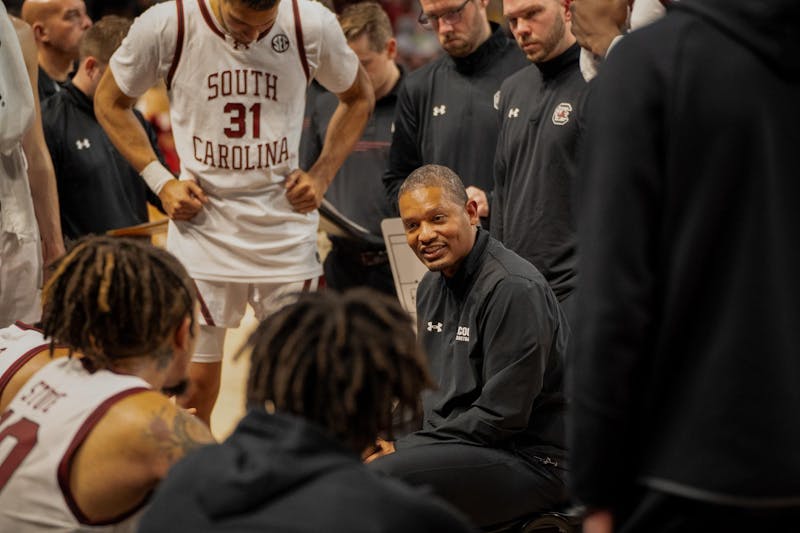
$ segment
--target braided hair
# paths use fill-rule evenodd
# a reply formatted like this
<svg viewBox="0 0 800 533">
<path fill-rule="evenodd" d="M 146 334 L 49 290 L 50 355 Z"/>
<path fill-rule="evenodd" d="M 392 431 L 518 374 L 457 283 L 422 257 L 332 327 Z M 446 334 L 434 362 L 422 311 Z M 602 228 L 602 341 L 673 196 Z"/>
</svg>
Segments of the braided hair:
<svg viewBox="0 0 800 533">
<path fill-rule="evenodd" d="M 369 289 L 358 288 L 340 294 L 333 291 L 301 294 L 295 303 L 286 306 L 262 322 L 250 338 L 244 349 L 250 348 L 252 362 L 247 389 L 248 407 L 263 408 L 269 402 L 278 410 L 295 414 L 321 425 L 340 441 L 360 454 L 379 437 L 392 439 L 393 406 L 401 414 L 421 415 L 419 396 L 422 390 L 434 386 L 412 327 L 412 319 L 395 300 Z"/>
<path fill-rule="evenodd" d="M 173 333 L 187 317 L 194 323 L 195 290 L 193 282 L 180 262 L 168 252 L 141 241 L 103 236 L 83 237 L 58 263 L 52 276 L 44 287 L 42 329 L 52 342 L 67 345 L 71 351 L 81 352 L 93 368 L 106 368 L 113 360 L 136 356 L 152 356 L 167 364 L 173 354 L 168 342 Z"/>
</svg>

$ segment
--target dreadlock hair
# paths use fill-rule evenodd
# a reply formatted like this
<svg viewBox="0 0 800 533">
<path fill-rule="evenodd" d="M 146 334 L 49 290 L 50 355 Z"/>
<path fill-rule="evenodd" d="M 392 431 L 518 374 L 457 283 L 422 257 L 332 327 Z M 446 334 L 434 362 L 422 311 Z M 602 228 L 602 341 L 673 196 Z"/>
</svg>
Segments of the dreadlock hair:
<svg viewBox="0 0 800 533">
<path fill-rule="evenodd" d="M 331 290 L 300 295 L 295 303 L 286 306 L 262 322 L 250 338 L 244 349 L 252 348 L 251 367 L 247 388 L 247 401 L 250 408 L 264 408 L 270 402 L 279 411 L 295 414 L 320 425 L 341 442 L 360 454 L 379 437 L 392 439 L 393 406 L 402 415 L 422 416 L 419 398 L 422 389 L 435 387 L 427 370 L 425 358 L 412 328 L 412 319 L 393 299 L 369 289 L 357 288 L 340 294 Z"/>
<path fill-rule="evenodd" d="M 155 357 L 166 366 L 173 353 L 166 343 L 185 318 L 189 317 L 193 326 L 196 295 L 194 284 L 182 264 L 168 252 L 137 240 L 90 235 L 77 241 L 69 253 L 60 259 L 53 275 L 44 287 L 42 327 L 45 336 L 50 337 L 52 343 L 66 344 L 71 351 L 81 352 L 93 369 L 106 368 L 115 360 L 136 356 Z"/>
</svg>

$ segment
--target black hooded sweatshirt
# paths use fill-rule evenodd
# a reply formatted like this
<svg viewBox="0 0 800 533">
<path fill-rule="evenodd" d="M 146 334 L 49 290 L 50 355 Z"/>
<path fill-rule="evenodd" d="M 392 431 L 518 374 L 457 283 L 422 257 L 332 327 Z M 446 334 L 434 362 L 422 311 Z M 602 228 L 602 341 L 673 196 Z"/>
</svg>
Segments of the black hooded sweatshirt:
<svg viewBox="0 0 800 533">
<path fill-rule="evenodd" d="M 285 414 L 270 415 L 259 409 L 251 409 L 225 443 L 204 447 L 190 454 L 172 468 L 166 480 L 161 484 L 140 524 L 140 532 L 242 532 L 299 533 L 466 532 L 473 531 L 456 512 L 436 498 L 369 470 L 362 464 L 357 455 L 334 440 L 319 427 L 294 416 Z"/>
<path fill-rule="evenodd" d="M 582 502 L 595 507 L 617 507 L 627 493 L 644 488 L 702 501 L 745 507 L 800 507 L 800 219 L 797 153 L 800 142 L 800 5 L 797 0 L 684 0 L 674 4 L 666 18 L 625 38 L 611 53 L 593 89 L 585 157 L 581 165 L 584 186 L 579 227 L 582 272 L 573 340 L 573 410 L 571 438 L 573 489 Z"/>
</svg>

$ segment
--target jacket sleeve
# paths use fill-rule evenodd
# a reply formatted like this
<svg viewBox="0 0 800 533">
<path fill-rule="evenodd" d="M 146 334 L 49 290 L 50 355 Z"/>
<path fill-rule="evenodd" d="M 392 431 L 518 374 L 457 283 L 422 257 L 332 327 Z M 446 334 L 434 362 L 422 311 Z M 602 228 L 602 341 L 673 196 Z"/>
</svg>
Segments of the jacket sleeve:
<svg viewBox="0 0 800 533">
<path fill-rule="evenodd" d="M 583 504 L 594 507 L 613 507 L 633 481 L 631 468 L 638 451 L 633 419 L 641 400 L 635 392 L 644 357 L 652 348 L 650 339 L 655 338 L 657 271 L 656 246 L 659 238 L 663 159 L 662 147 L 667 145 L 662 128 L 665 115 L 663 102 L 667 97 L 669 84 L 659 72 L 657 55 L 648 53 L 646 44 L 631 34 L 614 49 L 592 89 L 592 115 L 589 120 L 584 156 L 581 165 L 582 178 L 578 227 L 582 264 L 590 266 L 582 270 L 571 350 L 572 392 L 570 443 L 573 491 Z"/>
<path fill-rule="evenodd" d="M 395 114 L 393 135 L 389 155 L 388 167 L 383 176 L 383 182 L 389 203 L 394 213 L 398 213 L 397 202 L 398 190 L 407 176 L 414 170 L 422 165 L 422 157 L 419 150 L 418 133 L 419 126 L 417 105 L 409 89 L 410 84 L 406 83 L 400 88 Z"/>
<path fill-rule="evenodd" d="M 557 314 L 553 298 L 548 301 L 546 288 L 521 279 L 511 278 L 500 282 L 481 305 L 483 310 L 478 318 L 480 348 L 483 354 L 482 385 L 480 394 L 467 409 L 457 416 L 439 425 L 427 435 L 439 439 L 451 437 L 455 440 L 472 442 L 489 447 L 498 447 L 516 434 L 527 429 L 534 402 L 543 388 L 545 370 L 551 357 L 561 357 L 551 349 L 556 333 L 554 326 Z"/>
</svg>

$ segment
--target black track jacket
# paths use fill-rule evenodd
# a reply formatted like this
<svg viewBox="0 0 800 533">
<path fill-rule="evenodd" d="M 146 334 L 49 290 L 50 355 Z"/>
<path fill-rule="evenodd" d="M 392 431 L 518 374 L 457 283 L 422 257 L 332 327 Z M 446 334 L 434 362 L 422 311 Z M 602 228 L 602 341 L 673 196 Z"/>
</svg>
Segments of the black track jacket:
<svg viewBox="0 0 800 533">
<path fill-rule="evenodd" d="M 800 3 L 795 0 L 683 0 L 674 4 L 665 18 L 624 38 L 608 57 L 593 89 L 586 147 L 579 227 L 582 268 L 573 341 L 574 375 L 573 489 L 583 502 L 596 507 L 614 507 L 636 486 L 689 498 L 742 507 L 800 507 L 800 235 L 799 185 L 797 155 L 800 139 Z"/>
<path fill-rule="evenodd" d="M 466 443 L 508 450 L 527 460 L 565 466 L 565 440 L 564 429 L 566 405 L 563 386 L 563 362 L 569 330 L 555 296 L 542 276 L 532 265 L 504 247 L 484 230 L 478 230 L 475 245 L 451 279 L 438 272 L 428 272 L 418 286 L 417 309 L 419 338 L 428 355 L 430 368 L 438 389 L 423 396 L 424 417 L 422 430 L 398 441 L 398 449 L 416 440 Z"/>
<path fill-rule="evenodd" d="M 497 94 L 503 79 L 528 64 L 519 48 L 498 25 L 492 24 L 493 34 L 468 57 L 456 58 L 446 55 L 409 74 L 399 94 L 387 172 L 382 176 L 390 204 L 397 210 L 397 193 L 401 184 L 412 171 L 425 164 L 439 164 L 449 167 L 459 175 L 466 186 L 473 185 L 489 193 L 492 188 L 492 162 L 499 123 L 497 116 Z"/>
</svg>

